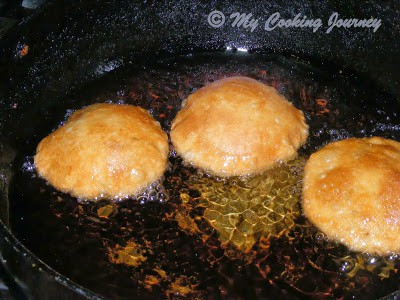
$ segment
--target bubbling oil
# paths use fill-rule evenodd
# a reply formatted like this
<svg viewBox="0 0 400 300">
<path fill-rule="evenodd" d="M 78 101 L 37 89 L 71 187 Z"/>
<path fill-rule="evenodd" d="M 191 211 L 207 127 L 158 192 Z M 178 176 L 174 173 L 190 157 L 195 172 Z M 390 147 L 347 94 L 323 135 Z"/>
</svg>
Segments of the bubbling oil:
<svg viewBox="0 0 400 300">
<path fill-rule="evenodd" d="M 200 207 L 204 209 L 201 216 L 194 215 L 192 221 L 188 224 L 192 224 L 197 217 L 204 218 L 218 233 L 222 246 L 230 243 L 240 250 L 245 252 L 251 249 L 260 238 L 278 237 L 293 226 L 296 218 L 300 215 L 300 208 L 301 180 L 303 167 L 306 161 L 302 157 L 287 163 L 280 163 L 274 168 L 259 175 L 244 177 L 219 178 L 199 172 L 188 179 L 188 187 L 199 192 L 200 197 L 194 199 L 184 192 L 179 195 L 182 200 L 182 209 L 189 211 L 184 214 L 190 216 L 190 210 L 196 207 Z"/>
<path fill-rule="evenodd" d="M 117 70 L 71 95 L 73 106 L 58 108 L 60 119 L 49 114 L 41 126 L 47 132 L 37 132 L 38 137 L 44 137 L 57 128 L 73 111 L 97 102 L 110 102 L 137 105 L 148 110 L 168 133 L 172 120 L 189 94 L 208 83 L 229 76 L 240 75 L 252 77 L 275 88 L 304 113 L 310 129 L 309 140 L 299 151 L 299 158 L 260 175 L 247 178 L 216 178 L 184 163 L 172 150 L 168 168 L 163 179 L 141 195 L 120 201 L 101 199 L 97 201 L 83 201 L 57 191 L 36 175 L 32 159 L 36 145 L 19 154 L 14 164 L 14 176 L 10 184 L 11 225 L 13 232 L 32 252 L 63 275 L 101 295 L 113 299 L 130 299 L 137 294 L 147 299 L 172 298 L 186 298 L 203 299 L 211 298 L 256 299 L 299 298 L 303 297 L 362 298 L 368 295 L 372 298 L 378 298 L 398 289 L 400 262 L 399 256 L 380 257 L 352 252 L 342 245 L 326 239 L 324 235 L 305 219 L 300 210 L 301 182 L 304 162 L 311 154 L 327 143 L 347 137 L 365 137 L 373 135 L 400 140 L 399 111 L 392 96 L 377 88 L 358 80 L 356 75 L 349 76 L 332 70 L 322 70 L 295 58 L 264 54 L 244 55 L 207 53 L 195 55 L 161 58 L 146 66 L 133 65 Z"/>
<path fill-rule="evenodd" d="M 112 202 L 118 202 L 126 200 L 130 200 L 138 203 L 142 205 L 149 202 L 157 201 L 161 203 L 168 201 L 169 197 L 169 193 L 165 188 L 163 184 L 164 180 L 165 180 L 163 176 L 155 181 L 140 189 L 135 195 L 117 196 L 108 200 Z M 22 165 L 21 170 L 26 173 L 31 175 L 32 178 L 39 177 L 41 176 L 38 173 L 35 165 L 33 156 L 26 156 Z M 86 202 L 104 200 L 104 196 L 102 194 L 94 199 L 89 199 L 81 197 L 76 198 L 78 202 Z"/>
</svg>

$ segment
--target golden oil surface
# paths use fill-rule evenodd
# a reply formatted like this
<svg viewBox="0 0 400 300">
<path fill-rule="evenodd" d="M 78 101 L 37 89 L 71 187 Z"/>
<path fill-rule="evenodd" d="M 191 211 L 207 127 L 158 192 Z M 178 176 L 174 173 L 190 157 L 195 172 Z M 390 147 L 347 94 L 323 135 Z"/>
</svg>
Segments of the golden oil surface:
<svg viewBox="0 0 400 300">
<path fill-rule="evenodd" d="M 189 210 L 197 206 L 204 208 L 202 217 L 216 230 L 223 245 L 230 243 L 242 251 L 249 251 L 260 238 L 277 237 L 292 227 L 296 218 L 300 215 L 300 201 L 302 169 L 305 163 L 305 158 L 299 158 L 287 163 L 280 163 L 272 169 L 261 174 L 247 177 L 218 178 L 200 173 L 190 177 L 188 181 L 189 188 L 196 190 L 200 193 L 200 198 L 192 199 L 185 193 L 181 194 L 183 209 Z"/>
</svg>

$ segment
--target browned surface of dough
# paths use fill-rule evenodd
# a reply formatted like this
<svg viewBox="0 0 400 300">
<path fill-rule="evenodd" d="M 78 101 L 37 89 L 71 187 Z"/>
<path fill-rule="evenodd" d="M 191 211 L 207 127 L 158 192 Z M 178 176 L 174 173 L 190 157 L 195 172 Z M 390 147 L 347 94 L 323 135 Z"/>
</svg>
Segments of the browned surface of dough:
<svg viewBox="0 0 400 300">
<path fill-rule="evenodd" d="M 339 241 L 355 251 L 360 251 L 381 253 L 400 252 L 400 143 L 395 141 L 376 137 L 359 139 L 353 138 L 339 141 L 327 145 L 312 155 L 306 165 L 303 183 L 303 198 L 302 205 L 305 215 L 322 231 L 330 238 Z"/>
<path fill-rule="evenodd" d="M 285 161 L 296 157 L 298 148 L 304 143 L 308 136 L 308 129 L 303 113 L 284 98 L 272 87 L 263 84 L 251 78 L 238 76 L 221 79 L 200 89 L 188 97 L 186 104 L 177 115 L 172 124 L 171 139 L 176 151 L 187 161 L 201 168 L 220 176 L 245 175 L 259 173 L 268 169 L 280 160 Z"/>
<path fill-rule="evenodd" d="M 122 105 L 102 103 L 91 105 L 73 113 L 65 124 L 46 137 L 39 143 L 34 160 L 39 174 L 58 190 L 69 193 L 77 197 L 92 199 L 99 197 L 110 198 L 131 196 L 162 176 L 167 166 L 168 148 L 167 137 L 159 125 L 148 112 L 141 108 L 129 105 Z"/>
</svg>

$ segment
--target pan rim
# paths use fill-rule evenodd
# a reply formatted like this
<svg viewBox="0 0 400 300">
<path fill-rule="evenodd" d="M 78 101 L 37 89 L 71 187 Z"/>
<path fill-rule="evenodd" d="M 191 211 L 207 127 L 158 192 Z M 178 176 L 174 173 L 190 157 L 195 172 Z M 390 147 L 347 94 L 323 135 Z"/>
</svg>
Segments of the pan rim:
<svg viewBox="0 0 400 300">
<path fill-rule="evenodd" d="M 40 259 L 40 258 L 35 255 L 18 239 L 15 236 L 8 227 L 4 223 L 0 218 L 0 234 L 2 235 L 2 239 L 12 247 L 15 252 L 22 255 L 25 260 L 30 260 L 32 263 L 32 267 L 44 272 L 48 276 L 55 282 L 88 299 L 98 300 L 107 299 L 95 293 L 89 289 L 84 287 L 73 281 L 64 275 L 58 272 Z M 4 245 L 0 244 L 0 258 L 1 262 L 14 280 L 16 277 L 14 273 L 10 268 L 7 260 L 4 256 L 3 250 L 3 246 Z M 17 281 L 24 283 L 22 279 Z M 21 289 L 21 285 L 17 283 Z"/>
</svg>

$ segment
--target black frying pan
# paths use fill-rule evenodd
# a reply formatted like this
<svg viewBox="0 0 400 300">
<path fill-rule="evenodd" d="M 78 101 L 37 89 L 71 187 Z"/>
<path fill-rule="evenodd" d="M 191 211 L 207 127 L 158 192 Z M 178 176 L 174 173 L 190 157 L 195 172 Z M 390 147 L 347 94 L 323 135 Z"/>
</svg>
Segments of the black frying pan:
<svg viewBox="0 0 400 300">
<path fill-rule="evenodd" d="M 1 113 L 3 189 L 1 255 L 6 267 L 30 297 L 41 299 L 97 298 L 101 295 L 112 298 L 143 297 L 148 298 L 169 297 L 254 298 L 341 297 L 379 298 L 399 290 L 399 279 L 395 272 L 399 267 L 397 256 L 383 259 L 352 253 L 343 247 L 328 242 L 301 216 L 296 219 L 296 225 L 285 236 L 271 236 L 267 250 L 256 245 L 251 255 L 240 253 L 230 246 L 222 246 L 216 233 L 201 216 L 204 209 L 195 205 L 200 193 L 189 185 L 196 170 L 182 164 L 178 157 L 170 157 L 171 167 L 158 191 L 164 195 L 140 205 L 140 198 L 113 205 L 104 200 L 97 203 L 81 203 L 54 190 L 36 176 L 31 164 L 37 142 L 63 122 L 66 112 L 94 102 L 114 101 L 140 105 L 148 109 L 167 131 L 181 101 L 198 87 L 224 76 L 239 74 L 249 76 L 274 86 L 306 113 L 311 129 L 310 141 L 300 154 L 305 157 L 328 141 L 354 136 L 378 135 L 399 140 L 398 61 L 398 8 L 394 2 L 379 5 L 371 3 L 361 8 L 356 5 L 335 3 L 293 3 L 289 6 L 282 3 L 234 3 L 206 4 L 194 2 L 142 3 L 74 3 L 55 1 L 43 7 L 39 13 L 15 28 L 2 42 L 2 66 Z M 284 29 L 267 32 L 261 29 L 253 32 L 227 24 L 220 28 L 209 27 L 207 15 L 216 8 L 229 16 L 233 11 L 250 12 L 262 19 L 276 11 L 288 17 L 297 13 L 326 20 L 335 10 L 348 17 L 374 16 L 382 19 L 383 26 L 374 34 L 367 30 L 337 30 L 328 35 L 323 31 L 314 33 L 308 29 Z M 116 263 L 109 254 L 111 250 L 124 249 L 132 239 L 139 245 L 148 245 L 154 254 L 140 267 Z M 198 221 L 199 232 L 194 234 L 179 225 L 175 214 L 181 211 L 181 193 L 190 197 L 187 214 Z M 98 208 L 112 205 L 112 213 L 107 218 L 99 217 Z M 160 283 L 146 287 L 149 274 Z M 328 100 L 326 114 L 317 100 Z M 355 276 L 349 275 L 356 266 L 364 265 Z M 192 291 L 171 289 L 172 283 Z M 379 259 L 378 263 L 366 268 L 366 263 Z"/>
</svg>

